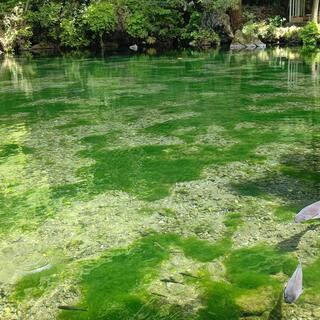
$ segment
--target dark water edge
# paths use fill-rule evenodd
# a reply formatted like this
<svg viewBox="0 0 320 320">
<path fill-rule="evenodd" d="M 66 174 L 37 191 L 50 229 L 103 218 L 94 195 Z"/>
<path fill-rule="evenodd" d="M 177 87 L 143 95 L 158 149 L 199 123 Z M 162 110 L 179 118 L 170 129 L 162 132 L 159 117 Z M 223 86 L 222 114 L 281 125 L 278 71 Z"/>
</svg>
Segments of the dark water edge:
<svg viewBox="0 0 320 320">
<path fill-rule="evenodd" d="M 224 53 L 231 51 L 232 52 L 238 52 L 245 51 L 252 52 L 264 50 L 265 49 L 252 49 L 230 50 L 230 43 L 225 43 L 220 46 L 202 49 L 200 49 L 189 47 L 178 47 L 162 45 L 155 47 L 150 47 L 138 46 L 139 50 L 135 52 L 129 49 L 129 45 L 120 46 L 120 48 L 116 50 L 106 48 L 102 49 L 101 48 L 76 50 L 65 50 L 56 48 L 44 49 L 28 50 L 17 52 L 16 57 L 53 57 L 70 56 L 87 58 L 90 57 L 98 57 L 123 56 L 128 56 L 140 54 L 144 54 L 153 56 L 160 55 L 167 55 L 178 54 L 181 52 L 203 52 L 218 51 Z M 284 44 L 268 44 L 266 50 L 277 48 L 289 48 L 301 50 L 302 46 L 299 44 Z"/>
</svg>

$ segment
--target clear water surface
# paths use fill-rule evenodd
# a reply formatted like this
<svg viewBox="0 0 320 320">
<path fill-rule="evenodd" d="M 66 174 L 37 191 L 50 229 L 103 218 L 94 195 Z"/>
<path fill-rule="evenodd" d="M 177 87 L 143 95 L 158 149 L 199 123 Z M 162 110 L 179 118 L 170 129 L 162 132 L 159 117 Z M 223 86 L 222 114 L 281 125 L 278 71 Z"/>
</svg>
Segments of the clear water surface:
<svg viewBox="0 0 320 320">
<path fill-rule="evenodd" d="M 319 223 L 293 224 L 293 218 L 297 211 L 320 197 L 320 55 L 305 56 L 295 49 L 275 49 L 256 52 L 220 53 L 215 51 L 206 53 L 189 52 L 160 56 L 141 55 L 128 57 L 88 58 L 63 57 L 30 59 L 5 57 L 0 62 L 0 319 L 15 319 L 115 320 L 242 319 L 320 319 L 320 248 Z M 294 306 L 282 302 L 283 287 L 297 265 L 297 256 L 301 257 L 304 269 L 304 293 Z"/>
</svg>

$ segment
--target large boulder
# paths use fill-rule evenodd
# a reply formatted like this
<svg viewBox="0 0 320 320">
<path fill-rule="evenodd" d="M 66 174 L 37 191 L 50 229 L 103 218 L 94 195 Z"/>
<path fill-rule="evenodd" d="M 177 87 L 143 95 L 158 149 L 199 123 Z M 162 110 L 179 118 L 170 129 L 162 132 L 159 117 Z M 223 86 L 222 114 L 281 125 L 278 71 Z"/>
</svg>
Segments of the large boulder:
<svg viewBox="0 0 320 320">
<path fill-rule="evenodd" d="M 210 11 L 204 12 L 201 23 L 203 29 L 215 31 L 220 33 L 224 33 L 228 35 L 229 38 L 233 38 L 233 34 L 231 26 L 230 19 L 229 15 L 224 12 L 220 10 L 213 10 L 215 11 Z"/>
<path fill-rule="evenodd" d="M 265 49 L 267 45 L 263 43 L 257 36 L 253 34 L 249 34 L 249 35 L 244 33 L 240 30 L 237 30 L 235 34 L 232 42 L 230 46 L 230 49 L 234 50 L 245 49 L 254 49 L 258 48 L 261 49 Z"/>
<path fill-rule="evenodd" d="M 44 50 L 53 50 L 55 49 L 55 45 L 53 43 L 45 42 L 40 42 L 38 43 L 33 45 L 30 49 L 30 51 L 35 52 L 41 51 Z"/>
</svg>

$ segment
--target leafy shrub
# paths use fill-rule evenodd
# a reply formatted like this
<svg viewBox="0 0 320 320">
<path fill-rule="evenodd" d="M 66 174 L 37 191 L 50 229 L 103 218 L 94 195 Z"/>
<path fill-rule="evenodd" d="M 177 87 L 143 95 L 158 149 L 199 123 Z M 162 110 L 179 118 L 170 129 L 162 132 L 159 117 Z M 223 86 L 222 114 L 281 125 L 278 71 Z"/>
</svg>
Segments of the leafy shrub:
<svg viewBox="0 0 320 320">
<path fill-rule="evenodd" d="M 47 40 L 58 40 L 60 32 L 60 13 L 62 9 L 62 5 L 57 3 L 52 2 L 48 2 L 40 6 L 38 11 L 33 11 L 29 13 L 28 18 L 29 22 L 33 25 L 35 29 L 38 28 L 41 33 L 46 35 Z"/>
<path fill-rule="evenodd" d="M 51 27 L 55 25 L 59 22 L 59 15 L 62 8 L 62 5 L 57 3 L 52 2 L 48 2 L 41 6 L 38 11 L 31 12 L 29 15 L 30 20 L 35 23 L 39 24 L 39 26 L 43 28 L 47 28 Z"/>
<path fill-rule="evenodd" d="M 66 18 L 61 20 L 60 27 L 61 27 L 60 38 L 61 44 L 67 47 L 74 48 L 78 48 L 87 46 L 89 43 L 89 41 L 85 36 L 81 23 L 77 25 L 77 23 L 76 19 L 75 19 Z"/>
<path fill-rule="evenodd" d="M 210 10 L 220 10 L 225 11 L 229 9 L 234 8 L 239 5 L 239 0 L 215 0 L 211 1 L 205 0 L 200 0 L 200 1 L 205 8 Z"/>
<path fill-rule="evenodd" d="M 93 32 L 94 36 L 99 36 L 102 47 L 103 43 L 102 38 L 105 33 L 111 32 L 115 30 L 117 21 L 116 16 L 116 12 L 113 4 L 106 2 L 100 2 L 96 3 L 93 3 L 89 5 L 84 16 L 84 19 L 88 26 L 89 30 Z"/>
<path fill-rule="evenodd" d="M 245 9 L 242 14 L 243 16 L 243 21 L 246 23 L 253 23 L 257 21 L 257 17 L 252 11 Z"/>
<path fill-rule="evenodd" d="M 183 22 L 182 14 L 177 10 L 172 8 L 168 8 L 164 6 L 160 6 L 154 9 L 150 14 L 150 18 L 152 29 L 152 34 L 153 36 L 165 39 L 171 39 L 179 37 L 182 33 L 182 28 Z"/>
<path fill-rule="evenodd" d="M 278 41 L 282 41 L 294 43 L 297 43 L 301 41 L 300 36 L 300 29 L 302 28 L 295 26 L 291 26 L 289 27 L 283 27 L 275 28 L 273 32 L 273 40 L 274 42 Z"/>
<path fill-rule="evenodd" d="M 313 51 L 316 49 L 317 43 L 320 39 L 320 33 L 318 25 L 314 22 L 309 22 L 306 26 L 301 29 L 300 34 L 301 38 L 303 42 L 303 45 L 306 50 Z"/>
<path fill-rule="evenodd" d="M 203 29 L 198 30 L 200 31 L 195 31 L 191 33 L 191 36 L 193 40 L 191 42 L 192 45 L 198 48 L 206 48 L 218 45 L 220 43 L 220 39 L 219 35 L 215 32 L 210 30 Z"/>
<path fill-rule="evenodd" d="M 135 13 L 129 16 L 126 27 L 126 30 L 129 35 L 134 38 L 145 39 L 147 38 L 150 32 L 151 28 L 150 22 L 148 20 L 143 14 L 139 12 L 135 12 Z"/>
<path fill-rule="evenodd" d="M 258 36 L 262 41 L 270 43 L 285 42 L 300 42 L 300 28 L 295 26 L 287 27 L 276 27 L 272 24 L 269 24 L 264 21 L 261 22 L 249 23 L 244 25 L 243 29 L 243 33 L 247 36 Z"/>
<path fill-rule="evenodd" d="M 259 22 L 247 23 L 245 24 L 242 31 L 244 35 L 248 36 L 249 37 L 258 36 L 264 39 L 268 38 L 270 33 L 272 32 L 270 26 L 266 24 L 266 22 L 262 21 L 264 22 Z"/>
<path fill-rule="evenodd" d="M 268 19 L 268 23 L 270 26 L 277 27 L 282 27 L 284 24 L 286 20 L 286 18 L 282 18 L 282 17 L 278 15 Z"/>
</svg>

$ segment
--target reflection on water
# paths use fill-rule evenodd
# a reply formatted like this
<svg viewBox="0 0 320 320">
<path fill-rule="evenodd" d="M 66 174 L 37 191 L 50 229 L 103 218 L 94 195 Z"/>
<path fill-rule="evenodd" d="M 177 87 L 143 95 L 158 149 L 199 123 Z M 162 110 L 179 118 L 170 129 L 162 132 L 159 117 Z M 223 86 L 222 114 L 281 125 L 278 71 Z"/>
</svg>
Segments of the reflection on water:
<svg viewBox="0 0 320 320">
<path fill-rule="evenodd" d="M 298 49 L 277 48 L 273 50 L 231 53 L 211 52 L 182 52 L 159 56 L 136 55 L 131 57 L 85 58 L 67 56 L 58 58 L 24 59 L 7 57 L 0 62 L 0 291 L 3 298 L 0 303 L 0 319 L 93 319 L 209 319 L 214 316 L 222 319 L 262 318 L 311 319 L 319 306 L 320 285 L 317 278 L 319 263 L 318 228 L 294 224 L 292 218 L 299 209 L 319 198 L 320 183 L 319 162 L 320 122 L 319 55 L 304 56 Z M 296 307 L 285 305 L 279 299 L 282 287 L 296 266 L 296 254 L 304 260 L 306 281 L 304 294 Z M 88 310 L 85 314 L 74 310 L 60 311 L 58 305 L 76 305 Z"/>
<path fill-rule="evenodd" d="M 245 60 L 255 58 L 256 61 L 267 62 L 272 66 L 283 68 L 287 68 L 288 78 L 288 87 L 291 88 L 295 86 L 299 80 L 299 74 L 306 64 L 310 67 L 312 79 L 315 81 L 319 81 L 320 66 L 320 52 L 312 54 L 303 54 L 298 48 L 284 48 L 278 47 L 271 50 L 263 50 L 252 53 L 253 52 L 237 52 L 232 54 L 236 55 L 235 59 L 239 61 L 244 59 Z M 20 90 L 27 95 L 31 95 L 33 90 L 31 78 L 36 72 L 33 64 L 31 63 L 26 64 L 25 61 L 20 61 L 20 59 L 16 59 L 12 56 L 5 56 L 0 62 L 0 74 L 2 78 L 6 78 L 9 80 L 12 87 Z M 79 58 L 75 59 L 71 56 L 64 59 L 67 65 L 65 71 L 67 77 L 71 80 L 77 81 L 79 83 L 84 83 L 85 79 L 82 78 L 83 75 L 80 71 L 80 64 L 81 60 Z M 219 55 L 217 50 L 216 52 L 212 51 L 211 53 L 211 57 Z M 231 55 L 226 61 L 230 60 Z M 193 55 L 198 55 L 198 53 L 194 53 Z"/>
<path fill-rule="evenodd" d="M 10 80 L 10 84 L 14 89 L 18 89 L 23 92 L 28 96 L 31 96 L 33 91 L 32 84 L 30 79 L 34 74 L 35 72 L 31 63 L 26 65 L 24 64 L 20 64 L 18 60 L 11 56 L 6 55 L 3 59 L 0 59 L 0 77 L 3 79 L 8 79 L 9 82 Z"/>
</svg>

